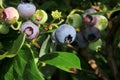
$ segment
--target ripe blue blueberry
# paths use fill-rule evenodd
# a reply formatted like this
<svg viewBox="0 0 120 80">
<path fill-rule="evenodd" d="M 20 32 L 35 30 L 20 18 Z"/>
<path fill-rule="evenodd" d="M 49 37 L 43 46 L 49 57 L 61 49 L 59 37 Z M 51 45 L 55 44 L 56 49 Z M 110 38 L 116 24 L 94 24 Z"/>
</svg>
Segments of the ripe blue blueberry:
<svg viewBox="0 0 120 80">
<path fill-rule="evenodd" d="M 83 33 L 86 39 L 90 42 L 90 41 L 94 41 L 98 40 L 101 36 L 100 31 L 95 27 L 87 27 Z"/>
<path fill-rule="evenodd" d="M 19 13 L 21 17 L 25 17 L 26 18 L 30 17 L 35 13 L 36 9 L 35 5 L 31 3 L 27 2 L 23 2 L 19 4 L 17 8 Z"/>
<path fill-rule="evenodd" d="M 26 33 L 26 38 L 29 39 L 33 39 L 37 37 L 39 33 L 39 29 L 38 26 L 37 26 L 33 23 L 29 21 L 25 22 L 21 25 L 20 31 Z"/>
<path fill-rule="evenodd" d="M 83 32 L 78 32 L 76 36 L 75 42 L 76 41 L 79 47 L 80 48 L 84 48 L 88 46 L 88 42 L 85 38 L 83 34 Z"/>
<path fill-rule="evenodd" d="M 75 40 L 76 34 L 76 30 L 70 25 L 66 24 L 62 24 L 62 26 L 61 24 L 57 30 L 56 30 L 54 34 L 56 39 L 59 43 L 71 43 Z"/>
</svg>

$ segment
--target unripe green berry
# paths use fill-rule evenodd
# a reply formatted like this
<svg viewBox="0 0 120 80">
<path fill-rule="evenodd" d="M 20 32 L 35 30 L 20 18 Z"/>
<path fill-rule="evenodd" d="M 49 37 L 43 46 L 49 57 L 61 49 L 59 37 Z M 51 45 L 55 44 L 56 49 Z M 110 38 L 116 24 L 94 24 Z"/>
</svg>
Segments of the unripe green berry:
<svg viewBox="0 0 120 80">
<path fill-rule="evenodd" d="M 96 24 L 95 23 L 95 27 L 99 29 L 100 31 L 104 31 L 102 30 L 106 29 L 107 25 L 108 25 L 108 21 L 106 17 L 102 15 L 99 15 L 98 18 L 98 20 Z"/>
<path fill-rule="evenodd" d="M 102 44 L 102 40 L 100 39 L 96 40 L 98 41 L 90 42 L 88 47 L 90 48 L 88 49 L 95 51 L 99 51 L 100 47 L 101 49 Z"/>
<path fill-rule="evenodd" d="M 68 24 L 69 24 L 76 28 L 80 27 L 82 24 L 82 18 L 79 14 L 75 13 L 76 14 L 72 14 L 68 19 Z"/>
<path fill-rule="evenodd" d="M 32 17 L 33 22 L 35 22 L 37 24 L 43 24 L 47 21 L 48 17 L 47 13 L 43 10 L 37 10 Z"/>
</svg>

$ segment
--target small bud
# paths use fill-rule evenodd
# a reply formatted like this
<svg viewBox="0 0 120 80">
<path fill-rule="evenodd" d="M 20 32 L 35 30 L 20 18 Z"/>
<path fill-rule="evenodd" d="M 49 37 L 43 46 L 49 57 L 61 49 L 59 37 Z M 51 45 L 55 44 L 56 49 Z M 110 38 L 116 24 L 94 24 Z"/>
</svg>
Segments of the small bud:
<svg viewBox="0 0 120 80">
<path fill-rule="evenodd" d="M 61 17 L 61 11 L 60 13 L 57 9 L 56 11 L 52 11 L 51 16 L 52 14 L 53 19 L 60 19 Z"/>
</svg>

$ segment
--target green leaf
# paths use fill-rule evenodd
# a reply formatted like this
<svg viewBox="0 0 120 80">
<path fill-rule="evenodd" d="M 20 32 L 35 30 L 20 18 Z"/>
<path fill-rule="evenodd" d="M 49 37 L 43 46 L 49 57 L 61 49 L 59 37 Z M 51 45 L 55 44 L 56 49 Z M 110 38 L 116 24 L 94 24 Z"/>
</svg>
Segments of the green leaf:
<svg viewBox="0 0 120 80">
<path fill-rule="evenodd" d="M 29 59 L 28 60 L 29 56 L 29 53 L 28 55 L 29 51 L 27 49 L 25 50 L 21 50 L 17 53 L 19 54 L 14 58 L 14 65 L 13 63 L 16 74 L 17 73 L 16 77 L 17 79 L 21 77 L 22 77 L 23 73 L 24 73 L 25 67 L 27 63 L 27 62 Z"/>
<path fill-rule="evenodd" d="M 23 76 L 23 80 L 44 80 L 42 73 L 40 72 L 36 64 L 35 63 L 33 53 L 31 49 L 30 48 L 26 48 L 28 52 L 29 50 L 29 53 L 24 53 L 27 54 L 28 54 L 29 57 L 25 68 Z"/>
<path fill-rule="evenodd" d="M 16 74 L 15 75 L 16 80 L 44 80 L 42 73 L 41 73 L 37 67 L 37 65 L 36 65 L 34 60 L 33 51 L 29 48 L 25 46 L 18 52 L 18 55 L 14 58 L 14 62 L 13 66 L 14 64 L 14 69 Z"/>
<path fill-rule="evenodd" d="M 48 45 L 48 42 L 50 38 L 50 35 L 48 35 L 46 39 L 43 43 L 40 50 L 39 57 L 40 57 L 46 54 L 46 49 Z"/>
<path fill-rule="evenodd" d="M 26 68 L 26 70 L 25 68 L 23 79 L 26 80 L 44 80 L 42 73 L 39 71 L 33 60 L 31 60 L 27 63 Z"/>
<path fill-rule="evenodd" d="M 27 35 L 24 34 L 23 34 L 19 35 L 19 36 L 14 42 L 12 47 L 9 51 L 4 53 L 5 54 L 0 55 L 0 60 L 1 60 L 7 57 L 10 58 L 11 58 L 17 55 L 17 53 L 23 45 L 25 40 L 25 36 Z"/>
<path fill-rule="evenodd" d="M 46 79 L 49 80 L 51 79 L 53 74 L 55 73 L 56 69 L 57 68 L 50 65 L 46 65 L 44 66 L 43 66 L 39 68 L 40 70 L 43 74 Z"/>
<path fill-rule="evenodd" d="M 20 35 L 19 36 L 17 39 L 18 40 L 15 40 L 13 45 L 10 51 L 8 51 L 8 53 L 7 57 L 14 57 L 23 45 L 25 40 L 26 35 L 23 33 Z"/>
<path fill-rule="evenodd" d="M 53 53 L 45 55 L 39 59 L 42 61 L 42 62 L 56 67 L 63 70 L 69 72 L 73 72 L 69 70 L 72 68 L 75 68 L 81 70 L 80 60 L 75 54 L 67 52 L 56 52 L 58 53 Z"/>
<path fill-rule="evenodd" d="M 13 69 L 13 65 L 11 65 L 9 69 L 5 75 L 4 78 L 4 80 L 14 80 Z"/>
</svg>

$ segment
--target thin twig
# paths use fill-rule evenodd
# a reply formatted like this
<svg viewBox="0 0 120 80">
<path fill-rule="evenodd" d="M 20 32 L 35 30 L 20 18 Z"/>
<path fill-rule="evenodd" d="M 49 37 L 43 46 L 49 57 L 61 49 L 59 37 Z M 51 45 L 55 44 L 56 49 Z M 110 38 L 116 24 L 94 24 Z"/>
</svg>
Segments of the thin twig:
<svg viewBox="0 0 120 80">
<path fill-rule="evenodd" d="M 109 24 L 110 22 L 108 32 L 106 40 L 106 51 L 107 49 L 106 54 L 108 59 L 108 63 L 114 77 L 114 80 L 120 80 L 118 69 L 115 62 L 113 54 L 114 54 L 113 48 L 112 44 L 113 45 L 115 35 L 119 27 L 120 23 L 120 14 L 116 15 L 114 17 L 110 18 Z"/>
<path fill-rule="evenodd" d="M 84 48 L 78 50 L 71 45 L 69 43 L 68 47 L 76 51 L 77 53 L 78 51 L 78 55 L 79 54 L 87 61 L 90 66 L 94 71 L 95 75 L 99 76 L 97 77 L 101 79 L 99 80 L 110 80 L 107 76 L 100 68 L 97 64 L 95 60 L 89 56 L 88 57 L 87 50 L 88 49 Z"/>
<path fill-rule="evenodd" d="M 82 49 L 81 49 L 77 52 L 82 56 L 83 56 L 86 61 L 87 61 L 90 66 L 94 71 L 94 72 L 98 77 L 99 78 L 101 79 L 99 80 L 110 80 L 108 77 L 97 64 L 95 60 L 89 56 L 88 57 L 87 50 L 88 49 L 84 48 Z"/>
</svg>

